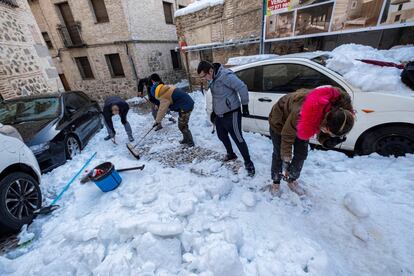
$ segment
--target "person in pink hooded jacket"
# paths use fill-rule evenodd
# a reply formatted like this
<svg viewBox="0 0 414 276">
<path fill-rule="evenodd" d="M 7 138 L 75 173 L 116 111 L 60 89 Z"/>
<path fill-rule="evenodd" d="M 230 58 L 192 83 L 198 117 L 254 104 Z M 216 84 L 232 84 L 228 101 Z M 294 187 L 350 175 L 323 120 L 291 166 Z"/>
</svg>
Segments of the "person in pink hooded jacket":
<svg viewBox="0 0 414 276">
<path fill-rule="evenodd" d="M 304 190 L 299 186 L 297 181 L 307 156 L 309 139 L 315 135 L 322 146 L 326 148 L 333 148 L 338 144 L 346 140 L 345 136 L 352 128 L 354 124 L 354 113 L 350 96 L 344 91 L 336 87 L 328 86 L 323 86 L 310 91 L 306 90 L 302 90 L 286 95 L 279 100 L 273 107 L 269 117 L 270 132 L 274 148 L 272 162 L 272 175 L 273 185 L 268 186 L 272 194 L 280 194 L 280 183 L 281 179 L 285 179 L 288 183 L 290 189 L 300 195 L 304 195 Z"/>
</svg>

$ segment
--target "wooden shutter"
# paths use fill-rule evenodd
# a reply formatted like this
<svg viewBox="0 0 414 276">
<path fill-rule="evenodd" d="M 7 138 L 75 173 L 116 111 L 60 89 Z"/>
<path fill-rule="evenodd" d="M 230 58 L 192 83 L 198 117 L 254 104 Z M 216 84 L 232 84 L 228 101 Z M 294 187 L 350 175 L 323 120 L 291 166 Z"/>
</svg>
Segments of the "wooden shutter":
<svg viewBox="0 0 414 276">
<path fill-rule="evenodd" d="M 81 75 L 82 79 L 94 79 L 94 76 L 89 62 L 88 57 L 76 57 L 75 60 Z"/>
<path fill-rule="evenodd" d="M 174 24 L 172 10 L 172 3 L 164 2 L 163 1 L 163 6 L 165 18 L 166 23 L 169 24 Z"/>
</svg>

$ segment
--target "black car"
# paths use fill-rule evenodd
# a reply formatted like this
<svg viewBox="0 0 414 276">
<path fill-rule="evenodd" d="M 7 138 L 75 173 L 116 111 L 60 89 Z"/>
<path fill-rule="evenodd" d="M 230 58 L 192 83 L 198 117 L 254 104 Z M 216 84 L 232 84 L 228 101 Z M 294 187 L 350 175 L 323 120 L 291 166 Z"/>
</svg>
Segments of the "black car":
<svg viewBox="0 0 414 276">
<path fill-rule="evenodd" d="M 101 110 L 97 102 L 90 99 L 85 93 L 73 91 L 56 94 L 20 97 L 4 101 L 0 103 L 0 122 L 3 124 L 13 125 L 19 131 L 25 142 L 35 154 L 42 172 L 47 172 L 63 164 L 77 154 L 84 148 L 91 137 L 102 128 L 101 114 Z"/>
</svg>

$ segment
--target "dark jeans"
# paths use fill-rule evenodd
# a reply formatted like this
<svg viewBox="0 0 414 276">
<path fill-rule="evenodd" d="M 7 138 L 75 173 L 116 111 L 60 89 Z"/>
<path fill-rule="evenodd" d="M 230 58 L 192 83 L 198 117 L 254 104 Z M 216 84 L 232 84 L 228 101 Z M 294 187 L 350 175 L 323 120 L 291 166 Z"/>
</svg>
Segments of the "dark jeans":
<svg viewBox="0 0 414 276">
<path fill-rule="evenodd" d="M 237 111 L 226 113 L 221 117 L 217 116 L 215 121 L 218 138 L 221 140 L 225 147 L 228 154 L 234 154 L 231 142 L 229 138 L 229 133 L 238 148 L 244 159 L 244 163 L 250 163 L 251 161 L 248 148 L 246 143 L 242 135 L 241 126 L 241 122 L 242 116 L 240 110 L 235 110 Z"/>
<path fill-rule="evenodd" d="M 296 138 L 294 143 L 293 150 L 293 158 L 288 168 L 288 181 L 292 181 L 298 179 L 300 175 L 305 160 L 306 160 L 308 152 L 308 141 L 301 140 Z M 282 167 L 283 163 L 280 152 L 281 146 L 281 135 L 274 133 L 270 128 L 270 133 L 273 145 L 272 163 L 271 170 L 271 177 L 274 182 L 279 182 L 282 178 Z"/>
<path fill-rule="evenodd" d="M 193 142 L 193 138 L 190 130 L 189 129 L 189 125 L 188 127 L 190 116 L 192 111 L 187 111 L 189 112 L 179 112 L 178 125 L 179 130 L 180 130 L 183 135 L 183 141 L 186 142 Z"/>
</svg>

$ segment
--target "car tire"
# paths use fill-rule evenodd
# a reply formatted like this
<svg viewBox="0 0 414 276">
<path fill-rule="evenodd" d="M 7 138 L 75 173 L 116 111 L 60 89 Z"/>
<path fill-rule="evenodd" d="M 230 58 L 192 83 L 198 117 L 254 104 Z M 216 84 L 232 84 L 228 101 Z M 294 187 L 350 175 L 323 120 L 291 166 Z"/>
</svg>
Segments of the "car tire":
<svg viewBox="0 0 414 276">
<path fill-rule="evenodd" d="M 73 135 L 68 135 L 65 140 L 65 151 L 67 159 L 70 160 L 75 156 L 81 152 L 81 146 L 79 140 Z"/>
<path fill-rule="evenodd" d="M 408 153 L 414 153 L 414 128 L 407 126 L 386 126 L 367 133 L 363 138 L 357 153 L 361 155 L 367 155 L 376 152 L 381 155 L 386 156 L 403 156 Z"/>
<path fill-rule="evenodd" d="M 33 211 L 38 209 L 41 207 L 42 199 L 41 192 L 38 181 L 34 179 L 31 175 L 21 172 L 16 172 L 8 175 L 0 181 L 0 232 L 4 233 L 17 231 L 20 230 L 23 225 L 31 222 L 34 216 Z"/>
</svg>

